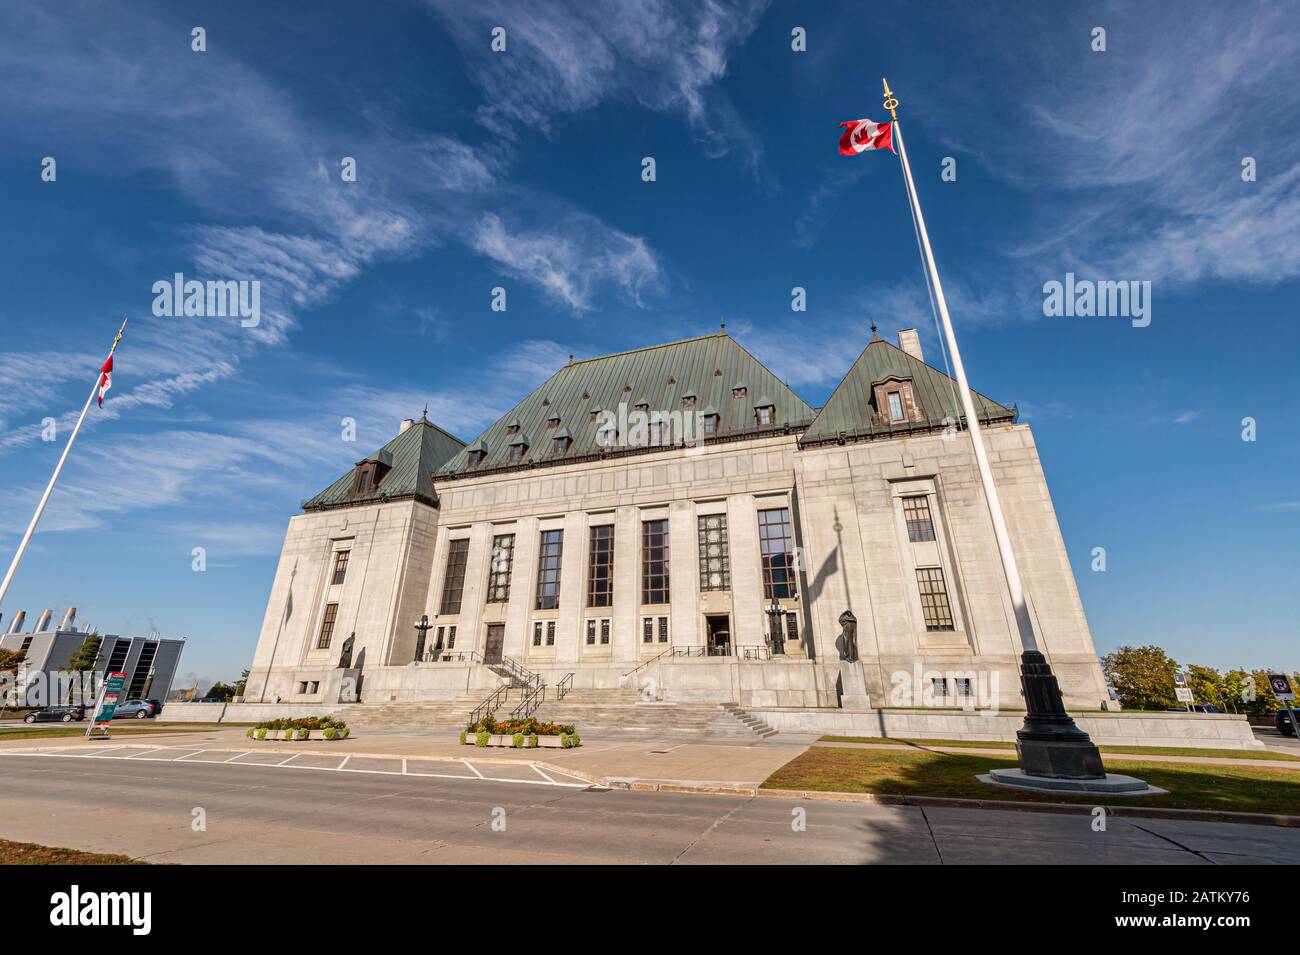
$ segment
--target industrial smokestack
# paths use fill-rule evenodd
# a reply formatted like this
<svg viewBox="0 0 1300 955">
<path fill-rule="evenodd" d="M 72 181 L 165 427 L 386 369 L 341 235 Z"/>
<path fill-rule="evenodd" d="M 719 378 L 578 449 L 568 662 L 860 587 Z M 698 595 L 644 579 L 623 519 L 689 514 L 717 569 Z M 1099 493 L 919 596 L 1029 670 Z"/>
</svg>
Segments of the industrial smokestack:
<svg viewBox="0 0 1300 955">
<path fill-rule="evenodd" d="M 74 621 L 76 616 L 76 607 L 68 607 L 58 629 L 62 631 L 72 630 Z"/>
<path fill-rule="evenodd" d="M 25 620 L 26 612 L 23 610 L 17 613 L 13 618 L 8 633 L 16 633 L 21 632 L 21 628 Z"/>
<path fill-rule="evenodd" d="M 52 614 L 52 609 L 46 608 L 41 613 L 34 632 L 43 632 L 47 627 Z"/>
</svg>

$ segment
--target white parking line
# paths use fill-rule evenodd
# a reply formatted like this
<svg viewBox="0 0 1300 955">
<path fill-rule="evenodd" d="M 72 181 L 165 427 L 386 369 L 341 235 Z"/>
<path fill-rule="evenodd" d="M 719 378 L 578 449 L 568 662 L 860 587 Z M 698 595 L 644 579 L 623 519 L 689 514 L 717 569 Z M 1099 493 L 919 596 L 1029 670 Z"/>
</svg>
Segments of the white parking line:
<svg viewBox="0 0 1300 955">
<path fill-rule="evenodd" d="M 336 767 L 313 766 L 292 762 L 300 756 L 312 754 L 294 753 L 277 763 L 240 762 L 241 757 L 251 755 L 253 751 L 243 751 L 220 760 L 196 760 L 207 765 L 248 766 L 271 769 L 280 768 L 317 771 L 448 779 L 468 781 L 483 781 L 582 789 L 588 788 L 591 784 L 586 782 L 559 782 L 534 763 L 527 764 L 543 778 L 537 780 L 489 776 L 482 772 L 466 758 L 460 758 L 452 761 L 461 763 L 472 772 L 473 776 L 455 773 L 410 772 L 405 758 L 401 758 L 402 770 L 360 769 L 345 768 L 352 755 L 345 756 Z M 78 759 L 105 758 L 101 753 L 45 751 L 34 752 L 0 751 L 0 756 L 19 756 Z M 170 762 L 193 761 L 188 758 L 210 752 L 224 752 L 217 750 L 200 750 L 179 756 L 163 757 L 137 754 L 129 758 L 145 761 Z M 157 747 L 146 752 L 159 752 L 167 747 Z"/>
</svg>

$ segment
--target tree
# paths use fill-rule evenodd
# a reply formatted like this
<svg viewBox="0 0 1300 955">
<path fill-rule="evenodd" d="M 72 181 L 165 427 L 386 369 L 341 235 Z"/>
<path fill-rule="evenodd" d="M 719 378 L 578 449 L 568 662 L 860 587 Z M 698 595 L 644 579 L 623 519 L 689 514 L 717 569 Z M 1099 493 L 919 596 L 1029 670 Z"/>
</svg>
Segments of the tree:
<svg viewBox="0 0 1300 955">
<path fill-rule="evenodd" d="M 25 652 L 0 649 L 0 712 L 7 705 L 18 705 L 18 671 L 20 666 L 25 658 Z"/>
<path fill-rule="evenodd" d="M 219 681 L 213 684 L 207 692 L 206 697 L 207 698 L 223 701 L 229 701 L 233 696 L 237 695 L 235 686 Z"/>
<path fill-rule="evenodd" d="M 1177 705 L 1174 678 L 1178 664 L 1161 648 L 1153 645 L 1142 647 L 1124 646 L 1102 658 L 1103 671 L 1114 686 L 1124 709 L 1162 710 Z"/>
<path fill-rule="evenodd" d="M 245 694 L 246 686 L 250 671 L 249 669 L 245 669 L 241 672 L 241 676 L 235 685 L 235 695 L 242 696 Z"/>
<path fill-rule="evenodd" d="M 1268 679 L 1268 670 L 1258 670 L 1252 673 L 1255 699 L 1246 705 L 1246 712 L 1254 714 L 1269 714 L 1281 709 L 1282 705 L 1273 694 Z"/>
<path fill-rule="evenodd" d="M 25 658 L 25 652 L 20 650 L 16 651 L 0 649 L 0 673 L 11 673 L 16 674 L 19 666 Z"/>
<path fill-rule="evenodd" d="M 1194 702 L 1200 704 L 1211 704 L 1226 709 L 1229 702 L 1226 698 L 1223 678 L 1216 669 L 1190 664 L 1187 668 L 1189 676 L 1189 684 L 1194 696 Z"/>
<path fill-rule="evenodd" d="M 97 661 L 101 644 L 101 638 L 96 631 L 88 634 L 78 649 L 72 653 L 66 665 L 66 669 L 76 675 L 76 679 L 71 683 L 68 689 L 68 698 L 66 702 L 71 703 L 72 699 L 73 688 L 81 683 L 82 676 L 85 672 L 93 670 Z"/>
</svg>

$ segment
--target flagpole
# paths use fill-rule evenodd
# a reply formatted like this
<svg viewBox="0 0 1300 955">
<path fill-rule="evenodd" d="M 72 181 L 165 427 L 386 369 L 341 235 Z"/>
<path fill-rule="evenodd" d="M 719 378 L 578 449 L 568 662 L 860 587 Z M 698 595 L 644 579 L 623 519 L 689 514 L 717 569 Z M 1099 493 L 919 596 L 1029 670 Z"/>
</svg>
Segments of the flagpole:
<svg viewBox="0 0 1300 955">
<path fill-rule="evenodd" d="M 1017 748 L 1021 766 L 1016 783 L 1034 788 L 1034 779 L 1107 780 L 1098 749 L 1067 713 L 1056 676 L 1041 649 L 1033 625 L 999 495 L 990 466 L 978 414 L 958 346 L 918 198 L 896 110 L 899 104 L 886 79 L 882 79 L 885 107 L 892 117 L 892 138 L 896 140 L 908 194 L 953 369 L 1004 573 L 1021 643 L 1021 679 L 1027 710 L 1024 726 L 1017 734 Z M 1008 771 L 994 771 L 991 775 L 1004 784 L 1009 781 L 999 777 Z"/>
<path fill-rule="evenodd" d="M 2 603 L 55 486 L 84 420 L 100 386 L 102 372 L 98 372 L 94 384 L 72 432 L 26 530 L 0 587 L 0 603 Z M 122 338 L 127 319 L 125 318 L 113 342 L 108 357 L 111 358 Z"/>
</svg>

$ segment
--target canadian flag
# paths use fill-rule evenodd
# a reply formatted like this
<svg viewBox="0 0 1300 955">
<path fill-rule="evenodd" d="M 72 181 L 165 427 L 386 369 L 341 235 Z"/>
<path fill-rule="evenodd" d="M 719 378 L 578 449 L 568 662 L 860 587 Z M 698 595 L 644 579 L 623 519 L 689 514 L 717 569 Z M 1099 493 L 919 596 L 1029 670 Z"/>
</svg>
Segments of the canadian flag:
<svg viewBox="0 0 1300 955">
<path fill-rule="evenodd" d="M 865 119 L 841 122 L 840 126 L 846 128 L 839 142 L 839 150 L 842 155 L 850 156 L 876 149 L 887 149 L 894 153 L 892 145 L 892 122 L 878 123 Z"/>
<path fill-rule="evenodd" d="M 111 353 L 100 369 L 101 374 L 98 391 L 98 407 L 102 408 L 103 398 L 104 394 L 110 389 L 113 367 L 113 359 Z"/>
</svg>

